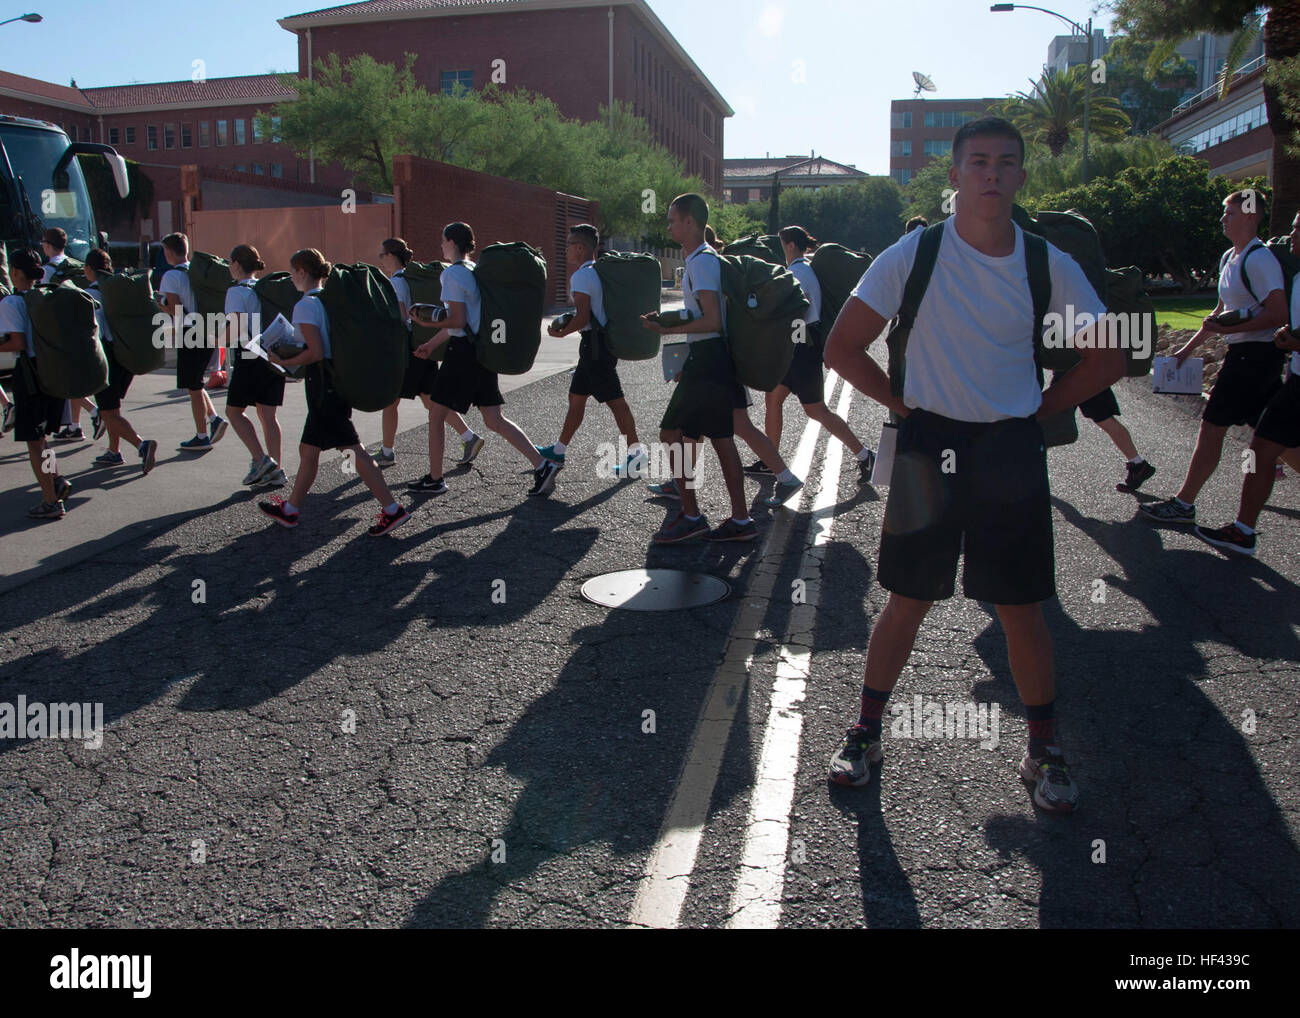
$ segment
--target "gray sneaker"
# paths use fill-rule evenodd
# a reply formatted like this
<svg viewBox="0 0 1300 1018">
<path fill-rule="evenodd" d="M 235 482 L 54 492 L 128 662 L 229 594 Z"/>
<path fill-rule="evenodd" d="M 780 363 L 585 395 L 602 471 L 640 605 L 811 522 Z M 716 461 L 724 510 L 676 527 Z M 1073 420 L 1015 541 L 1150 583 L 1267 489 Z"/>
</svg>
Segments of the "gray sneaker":
<svg viewBox="0 0 1300 1018">
<path fill-rule="evenodd" d="M 250 470 L 241 483 L 247 486 L 255 485 L 276 469 L 277 463 L 268 455 L 259 460 L 250 460 Z"/>
<path fill-rule="evenodd" d="M 372 457 L 375 463 L 381 470 L 394 465 L 396 461 L 395 450 L 390 453 L 385 453 L 382 449 Z"/>
<path fill-rule="evenodd" d="M 709 525 L 703 515 L 695 520 L 688 520 L 684 513 L 679 513 L 676 517 L 657 532 L 652 539 L 654 544 L 670 544 L 682 542 L 707 535 L 710 531 Z"/>
<path fill-rule="evenodd" d="M 804 481 L 797 479 L 788 483 L 777 480 L 773 494 L 764 500 L 768 506 L 775 507 L 786 505 L 804 486 Z"/>
<path fill-rule="evenodd" d="M 477 457 L 485 445 L 485 438 L 477 435 L 474 438 L 466 442 L 462 442 L 463 450 L 462 456 L 457 465 L 467 465 L 473 462 Z"/>
<path fill-rule="evenodd" d="M 847 733 L 843 743 L 833 756 L 830 763 L 828 779 L 831 783 L 845 786 L 862 787 L 871 781 L 871 764 L 883 760 L 882 740 L 869 736 L 865 728 L 854 726 Z"/>
<path fill-rule="evenodd" d="M 706 540 L 713 542 L 751 542 L 757 539 L 758 535 L 757 527 L 753 520 L 743 524 L 738 523 L 733 519 L 729 519 L 718 527 L 709 532 L 706 536 Z"/>
<path fill-rule="evenodd" d="M 1138 511 L 1148 518 L 1157 522 L 1186 525 L 1195 524 L 1196 519 L 1194 506 L 1183 507 L 1174 497 L 1164 501 L 1155 503 L 1143 503 L 1138 506 Z"/>
<path fill-rule="evenodd" d="M 1019 774 L 1022 780 L 1035 783 L 1034 800 L 1039 807 L 1052 812 L 1071 813 L 1077 809 L 1079 795 L 1077 786 L 1070 776 L 1064 757 L 1056 747 L 1048 747 L 1047 755 L 1039 759 L 1027 755 L 1022 759 L 1019 769 Z"/>
</svg>

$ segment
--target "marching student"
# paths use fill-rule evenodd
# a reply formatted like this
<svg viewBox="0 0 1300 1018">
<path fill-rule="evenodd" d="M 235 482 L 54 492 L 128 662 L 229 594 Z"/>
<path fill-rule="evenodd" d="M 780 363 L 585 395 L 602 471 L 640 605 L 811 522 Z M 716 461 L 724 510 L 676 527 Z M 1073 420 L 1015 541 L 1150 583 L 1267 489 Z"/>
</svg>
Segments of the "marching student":
<svg viewBox="0 0 1300 1018">
<path fill-rule="evenodd" d="M 963 586 L 966 597 L 993 603 L 1006 636 L 1013 680 L 1026 707 L 1030 742 L 1018 775 L 1034 785 L 1033 801 L 1048 811 L 1073 812 L 1079 795 L 1056 738 L 1054 654 L 1041 603 L 1056 594 L 1052 518 L 1045 443 L 1039 420 L 1072 407 L 1122 376 L 1124 360 L 1095 323 L 1071 341 L 1082 362 L 1042 392 L 1030 338 L 1037 328 L 1030 285 L 1030 265 L 1050 278 L 1049 314 L 1073 307 L 1096 317 L 1106 310 L 1076 262 L 1039 238 L 1027 237 L 1011 217 L 1016 192 L 1025 184 L 1023 137 L 1008 121 L 987 116 L 963 126 L 955 133 L 950 183 L 963 196 L 952 219 L 905 235 L 874 261 L 841 312 L 827 342 L 826 362 L 852 385 L 902 418 L 881 541 L 878 577 L 890 598 L 870 637 L 858 720 L 830 761 L 829 781 L 858 787 L 871 781 L 870 763 L 882 760 L 882 716 L 932 602 L 953 597 L 959 558 L 964 558 Z M 936 260 L 907 345 L 904 395 L 894 397 L 889 378 L 867 351 L 900 308 L 919 252 L 937 244 Z"/>
<path fill-rule="evenodd" d="M 382 507 L 377 523 L 368 529 L 369 536 L 382 536 L 409 520 L 410 514 L 394 499 L 380 471 L 361 444 L 351 418 L 352 410 L 334 389 L 322 360 L 332 357 L 330 324 L 318 294 L 332 267 L 316 249 L 302 249 L 290 258 L 292 281 L 302 295 L 293 312 L 294 331 L 306 347 L 303 352 L 285 360 L 269 353 L 272 362 L 287 367 L 308 366 L 305 378 L 307 417 L 300 440 L 298 473 L 288 502 L 275 496 L 271 502 L 258 502 L 259 509 L 286 529 L 298 526 L 301 508 L 318 472 L 321 452 L 329 448 L 351 451 L 356 471 Z"/>
<path fill-rule="evenodd" d="M 1180 366 L 1208 335 L 1223 335 L 1229 348 L 1204 410 L 1197 443 L 1182 486 L 1175 496 L 1164 501 L 1137 506 L 1140 513 L 1155 522 L 1195 525 L 1195 499 L 1220 462 L 1225 435 L 1230 427 L 1243 423 L 1254 427 L 1280 386 L 1284 354 L 1274 343 L 1274 331 L 1288 322 L 1282 267 L 1275 256 L 1258 239 L 1259 224 L 1267 221 L 1266 201 L 1262 193 L 1249 189 L 1232 192 L 1223 201 L 1222 230 L 1233 246 L 1222 257 L 1218 290 L 1219 300 L 1212 315 L 1206 318 L 1197 333 L 1173 355 Z M 1214 317 L 1227 310 L 1243 316 L 1235 324 L 1221 325 Z"/>
<path fill-rule="evenodd" d="M 610 351 L 604 330 L 607 323 L 602 284 L 594 265 L 600 242 L 599 231 L 589 223 L 571 227 L 568 239 L 567 260 L 580 265 L 570 278 L 570 295 L 576 309 L 572 322 L 558 330 L 551 324 L 547 333 L 554 338 L 580 333 L 579 361 L 570 384 L 567 413 L 557 443 L 537 450 L 545 458 L 562 465 L 565 461 L 566 451 L 584 420 L 586 404 L 591 397 L 608 407 L 629 448 L 626 462 L 615 467 L 615 476 L 621 478 L 638 475 L 647 465 L 647 452 L 638 437 L 632 412 L 626 400 L 617 371 L 618 358 Z"/>
<path fill-rule="evenodd" d="M 397 437 L 400 400 L 419 398 L 431 416 L 433 411 L 429 397 L 438 369 L 437 360 L 415 357 L 414 351 L 409 351 L 402 391 L 398 399 L 382 411 L 382 439 L 380 452 L 373 459 L 383 469 L 396 463 L 394 444 Z M 388 238 L 383 243 L 377 264 L 390 279 L 398 298 L 401 313 L 408 331 L 412 328 L 410 313 L 412 302 L 410 287 L 404 276 L 404 270 L 414 253 L 401 238 Z M 457 433 L 462 441 L 463 453 L 457 465 L 467 465 L 477 457 L 486 442 L 471 429 L 459 413 L 447 414 L 447 422 Z M 411 490 L 432 491 L 437 487 L 430 474 L 408 486 Z"/>
<path fill-rule="evenodd" d="M 53 282 L 55 277 L 69 260 L 66 254 L 67 234 L 62 228 L 53 227 L 45 230 L 42 235 L 42 247 L 46 260 L 43 270 L 42 279 L 38 281 L 45 284 Z"/>
<path fill-rule="evenodd" d="M 670 544 L 705 536 L 709 541 L 755 541 L 759 532 L 746 507 L 742 466 L 735 442 L 737 411 L 749 402 L 737 379 L 724 337 L 726 325 L 721 282 L 721 265 L 715 250 L 706 242 L 705 233 L 709 212 L 706 200 L 692 192 L 675 197 L 667 211 L 670 237 L 681 246 L 685 259 L 683 295 L 686 308 L 695 314 L 693 320 L 668 329 L 655 322 L 653 312 L 642 316 L 647 328 L 660 334 L 685 334 L 690 348 L 675 391 L 661 420 L 661 439 L 670 449 L 674 475 L 670 492 L 664 485 L 652 492 L 681 498 L 682 510 L 653 536 L 654 544 Z M 703 438 L 709 439 L 718 457 L 731 504 L 732 517 L 712 531 L 699 507 L 695 486 L 694 450 Z"/>
<path fill-rule="evenodd" d="M 84 434 L 80 425 L 80 414 L 84 409 L 91 415 L 93 440 L 98 440 L 104 432 L 104 425 L 94 404 L 85 399 L 65 401 L 65 406 L 61 421 L 67 422 L 51 436 L 52 440 L 62 442 L 84 440 Z M 46 259 L 40 283 L 51 284 L 62 271 L 78 265 L 66 256 L 67 233 L 61 228 L 51 227 L 43 232 L 41 245 Z"/>
<path fill-rule="evenodd" d="M 845 420 L 826 405 L 822 355 L 823 343 L 820 319 L 822 298 L 820 284 L 806 256 L 819 243 L 800 226 L 788 226 L 778 232 L 790 270 L 798 280 L 811 304 L 807 317 L 805 342 L 796 344 L 791 366 L 781 384 L 765 397 L 765 434 L 774 446 L 779 449 L 783 430 L 783 403 L 793 391 L 808 417 L 822 425 L 853 453 L 858 463 L 861 484 L 869 483 L 874 465 L 874 453 L 858 440 Z M 752 466 L 749 472 L 766 472 L 769 468 L 761 461 Z"/>
<path fill-rule="evenodd" d="M 230 425 L 250 453 L 251 459 L 249 471 L 242 480 L 243 485 L 255 487 L 280 487 L 287 483 L 287 477 L 280 464 L 282 449 L 282 434 L 276 410 L 283 405 L 286 377 L 266 360 L 252 355 L 246 356 L 237 343 L 231 349 L 232 371 L 228 384 L 226 406 Z M 251 323 L 261 319 L 261 301 L 254 289 L 257 281 L 256 273 L 266 267 L 256 248 L 246 244 L 239 244 L 231 251 L 229 273 L 236 284 L 226 291 L 224 311 L 227 316 L 239 315 L 235 336 L 242 338 L 255 336 Z M 259 441 L 256 428 L 246 415 L 246 409 L 255 405 L 266 447 Z M 262 329 L 269 327 L 271 322 L 261 322 Z"/>
<path fill-rule="evenodd" d="M 197 303 L 189 278 L 189 241 L 184 233 L 171 233 L 162 239 L 164 255 L 170 268 L 163 276 L 158 290 L 163 298 L 162 307 L 171 318 L 173 339 L 176 355 L 176 386 L 188 392 L 196 431 L 195 436 L 179 445 L 182 451 L 206 451 L 223 437 L 229 423 L 217 414 L 211 399 L 204 387 L 204 378 L 212 351 L 205 344 L 196 349 L 186 348 L 182 338 L 184 315 L 197 312 Z M 182 327 L 175 327 L 178 319 Z"/>
<path fill-rule="evenodd" d="M 114 337 L 104 310 L 99 281 L 100 274 L 111 274 L 113 270 L 111 259 L 107 252 L 95 248 L 87 254 L 84 270 L 88 285 L 87 290 L 97 301 L 95 313 L 102 345 L 108 365 L 108 385 L 94 397 L 98 408 L 97 427 L 100 423 L 109 436 L 108 449 L 93 460 L 94 464 L 101 466 L 118 466 L 124 462 L 119 446 L 124 438 L 138 452 L 143 475 L 147 475 L 155 466 L 157 451 L 157 440 L 143 440 L 121 412 L 122 401 L 134 377 L 116 357 Z"/>
<path fill-rule="evenodd" d="M 42 501 L 27 512 L 30 519 L 57 520 L 65 515 L 64 500 L 71 491 L 71 484 L 57 473 L 57 460 L 54 472 L 45 471 L 46 436 L 52 434 L 59 424 L 64 402 L 41 391 L 34 366 L 36 357 L 31 323 L 23 293 L 43 278 L 43 272 L 39 253 L 29 249 L 19 249 L 10 256 L 9 265 L 14 293 L 0 300 L 0 352 L 19 354 L 19 362 L 14 374 L 15 439 L 27 445 L 31 466 L 42 495 Z"/>
<path fill-rule="evenodd" d="M 442 298 L 448 312 L 439 332 L 416 350 L 417 357 L 428 358 L 442 343 L 448 343 L 446 356 L 435 378 L 430 396 L 433 405 L 429 427 L 430 471 L 424 491 L 437 495 L 448 491 L 441 471 L 445 438 L 443 425 L 452 413 L 466 413 L 471 405 L 478 407 L 488 428 L 500 435 L 528 460 L 533 469 L 534 482 L 528 494 L 542 497 L 553 491 L 561 465 L 543 457 L 520 427 L 502 413 L 503 400 L 496 373 L 485 369 L 477 359 L 474 343 L 466 331 L 481 337 L 481 299 L 469 257 L 476 247 L 472 229 L 464 222 L 454 222 L 443 228 L 442 258 L 450 263 L 441 275 Z"/>
</svg>

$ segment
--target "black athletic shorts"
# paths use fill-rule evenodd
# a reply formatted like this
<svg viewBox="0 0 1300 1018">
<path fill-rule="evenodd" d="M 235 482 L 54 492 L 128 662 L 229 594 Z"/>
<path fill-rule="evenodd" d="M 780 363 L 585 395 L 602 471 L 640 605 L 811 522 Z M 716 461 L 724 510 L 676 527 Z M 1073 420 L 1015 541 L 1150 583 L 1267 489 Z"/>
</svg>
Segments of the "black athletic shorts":
<svg viewBox="0 0 1300 1018">
<path fill-rule="evenodd" d="M 1254 427 L 1269 402 L 1281 386 L 1281 371 L 1286 355 L 1271 342 L 1253 341 L 1230 345 L 1203 413 L 1203 419 L 1208 423 L 1222 427 L 1244 424 Z"/>
<path fill-rule="evenodd" d="M 433 402 L 462 414 L 468 411 L 471 405 L 481 407 L 500 406 L 506 403 L 500 392 L 497 374 L 486 369 L 478 362 L 473 343 L 466 337 L 453 337 L 448 341 L 446 357 L 436 374 L 430 395 Z"/>
<path fill-rule="evenodd" d="M 286 376 L 267 361 L 259 357 L 245 358 L 241 351 L 232 350 L 233 369 L 228 386 L 226 407 L 245 408 L 256 405 L 279 407 L 283 405 Z"/>
<path fill-rule="evenodd" d="M 213 351 L 205 346 L 197 349 L 177 348 L 176 353 L 177 357 L 176 368 L 176 380 L 177 388 L 189 391 L 202 390 L 203 382 Z"/>
<path fill-rule="evenodd" d="M 918 410 L 911 413 L 900 425 L 881 544 L 877 578 L 888 591 L 917 600 L 938 601 L 954 595 L 958 559 L 964 556 L 963 591 L 970 598 L 1002 605 L 1034 604 L 1055 596 L 1054 546 L 1046 453 L 1041 427 L 1033 417 L 991 423 L 966 423 Z"/>
<path fill-rule="evenodd" d="M 1256 437 L 1290 448 L 1300 447 L 1300 375 L 1292 375 L 1269 402 L 1255 431 Z"/>
<path fill-rule="evenodd" d="M 307 405 L 307 415 L 300 443 L 324 450 L 351 447 L 359 444 L 359 437 L 351 420 L 352 408 L 335 392 L 323 363 L 318 362 L 308 366 L 305 378 L 305 393 Z"/>
<path fill-rule="evenodd" d="M 66 401 L 46 394 L 39 387 L 24 365 L 26 355 L 22 355 L 14 372 L 12 393 L 15 410 L 14 438 L 19 442 L 33 442 L 38 441 L 60 429 Z"/>
<path fill-rule="evenodd" d="M 1097 423 L 1119 416 L 1121 412 L 1113 390 L 1109 387 L 1079 404 L 1079 411 L 1088 419 Z"/>
<path fill-rule="evenodd" d="M 825 402 L 823 361 L 819 336 L 820 323 L 814 323 L 808 327 L 806 342 L 795 344 L 791 365 L 781 384 L 788 388 L 805 407 Z"/>
<path fill-rule="evenodd" d="M 718 439 L 734 437 L 733 413 L 735 409 L 748 407 L 749 401 L 744 388 L 736 379 L 730 351 L 724 338 L 718 337 L 692 342 L 676 388 L 659 426 L 666 431 L 680 430 L 684 437 L 694 440 L 703 438 Z"/>
<path fill-rule="evenodd" d="M 107 387 L 95 395 L 94 399 L 99 411 L 119 411 L 124 397 L 134 377 L 117 359 L 114 354 L 115 342 L 103 343 L 109 371 Z"/>
<path fill-rule="evenodd" d="M 610 352 L 604 332 L 590 330 L 582 333 L 579 348 L 579 361 L 571 382 L 570 394 L 595 398 L 600 403 L 605 404 L 625 397 L 617 372 L 618 359 Z"/>
<path fill-rule="evenodd" d="M 428 395 L 432 392 L 435 379 L 438 373 L 438 362 L 432 358 L 424 359 L 415 356 L 414 351 L 408 351 L 408 357 L 401 394 L 402 399 L 417 399 L 422 395 Z"/>
</svg>

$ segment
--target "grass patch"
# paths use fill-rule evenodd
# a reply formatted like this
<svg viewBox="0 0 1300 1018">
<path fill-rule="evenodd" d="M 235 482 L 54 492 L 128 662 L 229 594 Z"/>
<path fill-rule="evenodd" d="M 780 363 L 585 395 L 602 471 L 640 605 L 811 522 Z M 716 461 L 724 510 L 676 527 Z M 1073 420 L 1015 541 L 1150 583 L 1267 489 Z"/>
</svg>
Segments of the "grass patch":
<svg viewBox="0 0 1300 1018">
<path fill-rule="evenodd" d="M 1167 325 L 1176 330 L 1195 330 L 1199 328 L 1203 319 L 1214 311 L 1216 300 L 1205 296 L 1199 297 L 1179 297 L 1154 300 L 1157 325 Z"/>
</svg>

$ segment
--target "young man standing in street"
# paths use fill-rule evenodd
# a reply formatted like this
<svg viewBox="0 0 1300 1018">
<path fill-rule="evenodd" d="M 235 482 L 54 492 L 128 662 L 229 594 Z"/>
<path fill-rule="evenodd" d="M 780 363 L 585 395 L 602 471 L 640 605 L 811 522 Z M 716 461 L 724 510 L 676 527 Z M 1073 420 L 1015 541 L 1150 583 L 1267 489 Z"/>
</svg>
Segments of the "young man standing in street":
<svg viewBox="0 0 1300 1018">
<path fill-rule="evenodd" d="M 1006 636 L 1011 670 L 1028 716 L 1029 746 L 1018 773 L 1033 784 L 1035 803 L 1052 812 L 1073 812 L 1079 795 L 1056 739 L 1054 654 L 1041 603 L 1055 595 L 1054 547 L 1045 443 L 1039 420 L 1075 406 L 1118 379 L 1125 369 L 1121 350 L 1097 348 L 1097 324 L 1067 339 L 1083 357 L 1079 365 L 1042 392 L 1034 358 L 1035 313 L 1030 270 L 1051 279 L 1047 312 L 1102 314 L 1106 310 L 1077 263 L 1055 248 L 1025 234 L 1012 220 L 1013 199 L 1025 182 L 1023 138 L 1009 122 L 991 116 L 965 125 L 955 134 L 950 184 L 959 191 L 956 215 L 944 223 L 908 234 L 875 260 L 844 307 L 828 340 L 825 362 L 859 390 L 902 417 L 883 531 L 877 577 L 890 595 L 869 642 L 859 718 L 830 762 L 830 782 L 858 787 L 871 781 L 870 763 L 882 760 L 881 719 L 931 604 L 954 595 L 958 559 L 964 557 L 963 588 L 967 598 L 993 603 Z M 932 274 L 919 306 L 907 349 L 904 394 L 895 398 L 888 378 L 867 351 L 901 307 L 906 283 L 926 238 L 940 242 Z"/>
</svg>

